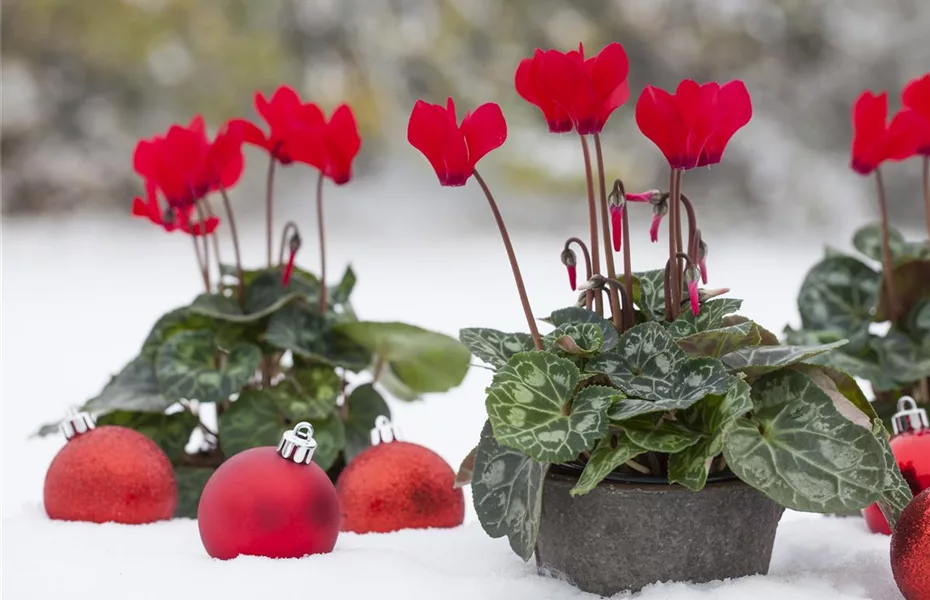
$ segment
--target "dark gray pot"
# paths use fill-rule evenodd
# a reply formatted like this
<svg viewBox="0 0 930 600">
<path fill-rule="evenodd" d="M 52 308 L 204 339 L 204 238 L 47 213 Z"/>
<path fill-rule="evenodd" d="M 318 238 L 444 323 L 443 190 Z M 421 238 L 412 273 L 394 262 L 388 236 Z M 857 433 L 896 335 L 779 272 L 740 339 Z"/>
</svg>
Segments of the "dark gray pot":
<svg viewBox="0 0 930 600">
<path fill-rule="evenodd" d="M 645 586 L 658 581 L 688 581 L 697 583 L 767 573 L 777 527 L 784 508 L 736 478 L 708 483 L 702 492 L 693 492 L 681 486 L 664 483 L 623 483 L 608 479 L 587 495 L 572 497 L 568 494 L 578 477 L 553 466 L 544 483 L 541 521 L 536 553 L 539 572 L 564 578 L 583 590 L 606 596 L 625 590 L 638 591 Z"/>
</svg>

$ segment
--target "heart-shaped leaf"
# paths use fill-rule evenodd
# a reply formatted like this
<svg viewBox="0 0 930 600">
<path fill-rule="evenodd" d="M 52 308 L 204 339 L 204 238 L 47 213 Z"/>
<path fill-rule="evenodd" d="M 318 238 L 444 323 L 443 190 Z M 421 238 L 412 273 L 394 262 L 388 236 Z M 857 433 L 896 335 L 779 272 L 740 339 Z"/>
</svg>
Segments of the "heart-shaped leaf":
<svg viewBox="0 0 930 600">
<path fill-rule="evenodd" d="M 885 476 L 882 494 L 878 501 L 879 506 L 893 531 L 902 512 L 910 503 L 913 498 L 913 493 L 907 481 L 903 476 L 897 463 L 889 442 L 889 436 L 880 419 L 876 419 L 873 424 L 873 433 L 882 445 L 883 453 L 885 460 Z"/>
<path fill-rule="evenodd" d="M 752 384 L 753 413 L 751 417 L 742 417 L 734 423 L 725 440 L 723 451 L 729 467 L 739 478 L 788 508 L 801 511 L 827 513 L 862 509 L 879 498 L 885 478 L 885 461 L 882 446 L 870 430 L 854 423 L 837 410 L 832 399 L 804 374 L 790 369 L 762 376 Z"/>
<path fill-rule="evenodd" d="M 861 253 L 867 257 L 878 262 L 882 262 L 882 229 L 880 221 L 861 226 L 855 233 L 853 237 L 853 246 Z M 892 227 L 888 227 L 889 239 L 889 245 L 892 257 L 895 258 L 901 256 L 905 249 L 905 241 L 901 233 Z"/>
<path fill-rule="evenodd" d="M 347 266 L 346 270 L 339 284 L 329 289 L 329 302 L 334 305 L 339 305 L 348 302 L 350 296 L 357 282 L 357 278 L 351 266 Z"/>
<path fill-rule="evenodd" d="M 323 420 L 312 420 L 314 431 L 314 438 L 318 444 L 312 460 L 324 470 L 331 468 L 345 447 L 346 439 L 346 433 L 344 423 L 334 414 Z"/>
<path fill-rule="evenodd" d="M 560 351 L 573 356 L 589 356 L 596 353 L 603 346 L 603 334 L 601 329 L 593 323 L 567 323 L 559 326 L 544 338 L 544 344 L 547 349 Z"/>
<path fill-rule="evenodd" d="M 357 372 L 365 369 L 371 362 L 371 353 L 345 336 L 328 329 L 326 321 L 317 313 L 305 306 L 293 304 L 283 308 L 271 317 L 265 336 L 265 341 L 272 346 L 285 350 L 289 350 L 296 356 L 307 361 L 342 367 Z"/>
<path fill-rule="evenodd" d="M 475 356 L 494 368 L 498 369 L 504 366 L 511 356 L 519 352 L 534 350 L 535 347 L 531 335 L 524 333 L 506 333 L 491 329 L 483 328 L 465 328 L 460 330 L 459 339 L 471 352 Z"/>
<path fill-rule="evenodd" d="M 256 272 L 245 287 L 243 298 L 243 312 L 250 316 L 259 314 L 264 315 L 270 314 L 296 298 L 303 298 L 309 306 L 318 307 L 320 299 L 320 283 L 315 277 L 295 269 L 287 285 L 283 285 L 281 269 L 275 268 Z"/>
<path fill-rule="evenodd" d="M 539 530 L 543 484 L 548 464 L 536 461 L 518 451 L 500 445 L 494 437 L 490 423 L 486 422 L 476 451 L 474 473 L 471 486 L 475 510 L 483 529 L 492 538 L 507 536 L 511 547 L 524 561 L 528 561 L 534 552 Z"/>
<path fill-rule="evenodd" d="M 591 386 L 574 395 L 581 378 L 579 370 L 573 363 L 548 352 L 528 352 L 517 354 L 495 375 L 489 388 L 486 406 L 495 437 L 504 445 L 520 450 L 536 460 L 557 463 L 573 460 L 580 453 L 593 447 L 596 441 L 606 431 L 606 412 L 618 392 L 609 387 Z"/>
<path fill-rule="evenodd" d="M 876 303 L 881 276 L 865 264 L 854 258 L 843 256 L 833 256 L 824 259 L 810 270 L 802 284 L 798 299 L 798 306 L 804 329 L 846 332 L 856 330 L 872 321 L 872 310 Z"/>
<path fill-rule="evenodd" d="M 273 388 L 276 403 L 281 411 L 287 418 L 295 421 L 305 419 L 324 419 L 334 412 L 337 400 L 342 390 L 342 379 L 330 365 L 322 364 L 312 364 L 310 365 L 298 365 L 288 371 L 286 377 Z"/>
<path fill-rule="evenodd" d="M 757 346 L 762 342 L 761 335 L 755 323 L 749 321 L 741 324 L 698 332 L 678 340 L 678 346 L 687 353 L 693 356 L 706 356 L 717 358 L 743 348 Z"/>
<path fill-rule="evenodd" d="M 602 438 L 598 443 L 588 460 L 582 473 L 577 483 L 569 492 L 572 496 L 583 495 L 588 493 L 596 487 L 606 477 L 617 468 L 645 452 L 645 450 L 633 443 L 625 433 L 621 432 Z"/>
<path fill-rule="evenodd" d="M 921 347 L 907 336 L 899 331 L 891 330 L 882 338 L 873 338 L 872 345 L 876 352 L 881 370 L 894 381 L 900 384 L 909 385 L 926 377 L 930 377 L 930 340 Z"/>
<path fill-rule="evenodd" d="M 664 312 L 664 283 L 665 269 L 633 273 L 633 303 L 639 307 L 646 318 L 650 320 L 661 318 Z"/>
<path fill-rule="evenodd" d="M 653 415 L 643 415 L 617 423 L 623 429 L 633 444 L 649 451 L 671 454 L 681 451 L 701 441 L 701 434 L 678 422 L 666 420 L 661 415 L 657 418 Z"/>
<path fill-rule="evenodd" d="M 454 481 L 453 488 L 457 489 L 469 484 L 472 482 L 475 467 L 475 463 L 477 452 L 477 447 L 474 447 L 463 460 L 458 470 Z"/>
<path fill-rule="evenodd" d="M 218 416 L 219 438 L 222 449 L 228 457 L 248 449 L 261 446 L 277 446 L 283 433 L 287 428 L 287 421 L 279 410 L 273 394 L 267 390 L 246 390 Z"/>
<path fill-rule="evenodd" d="M 630 398 L 662 404 L 663 410 L 687 408 L 708 394 L 726 392 L 727 374 L 723 364 L 713 358 L 689 358 L 664 328 L 657 323 L 644 323 L 630 329 L 622 335 L 617 348 L 610 353 L 601 355 L 587 365 L 586 370 L 604 374 Z M 645 412 L 639 403 L 623 400 L 617 404 L 611 412 L 611 419 L 629 418 Z"/>
<path fill-rule="evenodd" d="M 347 399 L 347 417 L 345 421 L 345 433 L 346 441 L 344 451 L 346 462 L 351 462 L 352 459 L 371 445 L 371 431 L 374 427 L 375 421 L 380 415 L 390 418 L 391 412 L 387 404 L 381 395 L 371 384 L 363 384 L 354 389 Z"/>
<path fill-rule="evenodd" d="M 205 485 L 215 471 L 213 468 L 178 466 L 174 470 L 178 493 L 178 503 L 174 514 L 174 518 L 183 518 L 196 519 L 197 517 L 200 499 Z"/>
<path fill-rule="evenodd" d="M 157 320 L 144 342 L 139 356 L 153 362 L 161 346 L 172 336 L 183 331 L 202 329 L 216 330 L 217 323 L 214 319 L 195 313 L 187 307 L 183 307 L 168 312 Z"/>
<path fill-rule="evenodd" d="M 204 329 L 179 333 L 168 340 L 160 349 L 155 365 L 159 388 L 165 397 L 173 401 L 185 399 L 203 402 L 219 402 L 238 392 L 254 377 L 262 358 L 261 349 L 254 344 L 242 342 L 231 347 L 228 352 L 221 351 L 217 346 L 213 332 Z"/>
<path fill-rule="evenodd" d="M 443 392 L 460 384 L 468 370 L 470 354 L 467 348 L 458 341 L 448 336 L 403 323 L 360 321 L 340 324 L 333 326 L 333 332 L 344 336 L 388 363 L 393 373 L 411 390 L 416 394 Z"/>
<path fill-rule="evenodd" d="M 779 370 L 787 366 L 805 361 L 818 355 L 828 352 L 845 345 L 846 339 L 833 343 L 816 346 L 765 346 L 744 348 L 725 355 L 721 359 L 729 369 L 742 372 L 749 376 L 758 376 L 770 372 Z"/>
<path fill-rule="evenodd" d="M 615 347 L 619 340 L 619 335 L 616 329 L 610 321 L 589 310 L 578 307 L 567 307 L 553 312 L 550 316 L 541 320 L 550 324 L 558 328 L 564 325 L 574 324 L 578 325 L 588 323 L 596 325 L 602 331 L 602 343 L 600 349 L 604 353 Z"/>
<path fill-rule="evenodd" d="M 88 401 L 82 409 L 92 413 L 106 412 L 116 410 L 162 413 L 174 402 L 163 396 L 159 389 L 154 362 L 138 356 L 114 376 L 98 395 Z"/>
<path fill-rule="evenodd" d="M 158 444 L 172 462 L 177 462 L 185 456 L 185 447 L 188 443 L 193 431 L 199 424 L 199 418 L 186 410 L 169 414 L 120 410 L 101 415 L 96 420 L 97 426 L 111 425 L 124 427 L 135 430 L 147 436 Z"/>
<path fill-rule="evenodd" d="M 700 313 L 696 316 L 690 311 L 685 311 L 673 322 L 669 325 L 668 330 L 672 337 L 678 339 L 691 336 L 697 333 L 721 328 L 725 317 L 738 311 L 742 304 L 742 300 L 727 298 L 716 298 L 702 303 Z"/>
</svg>

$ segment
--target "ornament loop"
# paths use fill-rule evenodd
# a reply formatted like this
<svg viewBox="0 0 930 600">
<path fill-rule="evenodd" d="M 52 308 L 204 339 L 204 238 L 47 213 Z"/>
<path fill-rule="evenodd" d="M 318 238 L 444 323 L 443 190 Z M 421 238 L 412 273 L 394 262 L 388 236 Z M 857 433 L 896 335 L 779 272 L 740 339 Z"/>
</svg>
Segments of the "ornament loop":
<svg viewBox="0 0 930 600">
<path fill-rule="evenodd" d="M 284 432 L 277 448 L 278 454 L 284 458 L 300 464 L 310 464 L 317 444 L 313 437 L 314 430 L 312 424 L 308 422 L 300 422 L 291 430 Z"/>
<path fill-rule="evenodd" d="M 66 416 L 59 424 L 59 430 L 68 441 L 95 428 L 95 421 L 91 415 L 72 406 L 70 407 Z"/>
<path fill-rule="evenodd" d="M 371 432 L 371 445 L 376 446 L 382 443 L 389 443 L 393 441 L 401 441 L 402 438 L 400 430 L 393 424 L 387 416 L 383 415 L 379 415 L 375 420 L 375 425 Z"/>
<path fill-rule="evenodd" d="M 930 424 L 926 410 L 919 408 L 915 400 L 910 396 L 903 396 L 898 401 L 897 406 L 897 410 L 892 419 L 893 433 L 896 435 L 906 432 L 919 431 L 930 428 Z"/>
</svg>

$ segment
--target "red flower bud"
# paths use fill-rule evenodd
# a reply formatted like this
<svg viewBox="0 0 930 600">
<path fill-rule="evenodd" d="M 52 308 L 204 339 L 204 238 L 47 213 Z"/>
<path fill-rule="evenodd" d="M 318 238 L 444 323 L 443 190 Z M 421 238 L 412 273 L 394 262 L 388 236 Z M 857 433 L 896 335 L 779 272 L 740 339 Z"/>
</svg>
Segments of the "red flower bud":
<svg viewBox="0 0 930 600">
<path fill-rule="evenodd" d="M 613 249 L 617 252 L 621 251 L 622 241 L 622 223 L 624 207 L 623 206 L 617 205 L 611 205 L 609 209 L 611 218 Z"/>
<path fill-rule="evenodd" d="M 571 288 L 573 291 L 577 290 L 577 258 L 573 250 L 566 247 L 561 254 L 561 260 L 568 270 L 569 281 Z"/>
<path fill-rule="evenodd" d="M 696 279 L 692 279 L 687 282 L 687 286 L 689 297 L 692 314 L 696 316 L 700 313 L 698 282 Z"/>
</svg>

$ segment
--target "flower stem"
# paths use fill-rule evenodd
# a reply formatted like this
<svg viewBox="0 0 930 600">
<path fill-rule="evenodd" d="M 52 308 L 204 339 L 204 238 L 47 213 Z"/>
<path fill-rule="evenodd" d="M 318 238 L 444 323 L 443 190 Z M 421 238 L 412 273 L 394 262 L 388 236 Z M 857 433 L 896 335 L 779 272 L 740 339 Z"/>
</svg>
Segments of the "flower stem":
<svg viewBox="0 0 930 600">
<path fill-rule="evenodd" d="M 677 173 L 676 187 L 675 212 L 675 217 L 673 221 L 675 233 L 677 256 L 679 257 L 675 265 L 678 282 L 678 286 L 676 292 L 678 303 L 676 306 L 676 311 L 680 311 L 680 306 L 683 300 L 682 291 L 684 265 L 681 258 L 681 253 L 684 251 L 681 221 L 682 205 L 682 198 L 681 186 L 683 171 L 679 169 Z"/>
<path fill-rule="evenodd" d="M 589 213 L 590 247 L 592 258 L 592 271 L 594 275 L 600 274 L 599 252 L 597 226 L 597 211 L 594 194 L 592 169 L 590 153 L 585 135 L 580 135 L 585 167 L 587 193 Z M 594 298 L 594 303 L 596 314 L 603 316 L 602 297 L 598 293 Z"/>
<path fill-rule="evenodd" d="M 511 241 L 505 225 L 496 203 L 486 183 L 476 169 L 473 174 L 485 195 L 497 224 L 510 262 L 513 274 L 518 290 L 525 315 L 531 335 L 537 350 L 544 350 L 541 340 L 530 305 L 523 280 Z"/>
<path fill-rule="evenodd" d="M 243 298 L 244 282 L 244 273 L 242 265 L 239 239 L 231 203 L 225 188 L 220 187 L 220 192 L 223 199 L 225 211 L 226 211 L 230 231 L 233 243 L 236 262 L 237 276 L 239 281 L 238 290 L 239 299 Z"/>
<path fill-rule="evenodd" d="M 321 267 L 320 278 L 321 291 L 320 292 L 320 314 L 325 316 L 327 305 L 326 270 L 325 237 L 325 233 L 323 209 L 323 198 L 322 194 L 324 179 L 324 175 L 321 170 L 318 180 L 316 190 L 318 230 L 319 234 L 320 254 Z"/>
<path fill-rule="evenodd" d="M 598 132 L 593 135 L 598 172 L 600 209 L 602 229 L 601 233 L 603 239 L 605 255 L 606 274 L 609 279 L 616 280 L 616 274 L 610 236 L 609 213 L 607 202 L 607 198 L 602 147 Z M 612 319 L 615 327 L 619 332 L 623 332 L 623 316 L 620 311 L 619 294 L 612 285 L 609 289 L 609 296 L 611 307 Z"/>
<path fill-rule="evenodd" d="M 678 263 L 677 256 L 678 251 L 677 242 L 677 230 L 675 225 L 678 221 L 678 212 L 680 196 L 680 178 L 678 169 L 672 168 L 670 174 L 669 227 L 669 265 Z M 680 272 L 677 268 L 671 268 L 667 267 L 667 272 L 665 294 L 667 298 L 666 307 L 666 321 L 673 321 L 677 316 L 681 301 L 680 296 L 681 283 L 679 278 Z"/>
<path fill-rule="evenodd" d="M 688 245 L 687 249 L 692 262 L 696 262 L 699 260 L 697 254 L 698 248 L 696 215 L 691 201 L 685 194 L 680 193 L 681 202 L 685 209 L 688 221 Z M 679 235 L 678 237 L 679 251 L 683 251 L 680 224 L 679 225 Z"/>
<path fill-rule="evenodd" d="M 210 268 L 209 237 L 206 232 L 206 223 L 205 212 L 202 204 L 197 202 L 196 206 L 202 234 L 203 251 L 204 263 L 202 265 L 208 293 L 211 287 Z"/>
<path fill-rule="evenodd" d="M 267 256 L 267 263 L 268 267 L 272 267 L 272 232 L 273 226 L 272 222 L 273 212 L 273 206 L 274 176 L 276 159 L 271 155 L 267 173 L 266 188 L 266 234 Z"/>
<path fill-rule="evenodd" d="M 220 279 L 222 275 L 221 270 L 222 262 L 218 237 L 215 233 L 210 235 L 213 242 L 213 246 L 219 273 Z M 209 197 L 205 196 L 203 199 L 207 217 L 210 218 L 215 217 L 215 213 L 209 200 Z"/>
<path fill-rule="evenodd" d="M 923 190 L 925 209 L 925 214 L 928 238 L 930 241 L 930 155 L 923 157 Z"/>
<path fill-rule="evenodd" d="M 201 255 L 200 248 L 197 242 L 196 236 L 192 234 L 190 235 L 194 248 L 199 270 L 200 271 L 206 293 L 210 293 L 210 285 Z"/>
<path fill-rule="evenodd" d="M 585 263 L 585 269 L 586 277 L 585 281 L 589 281 L 592 277 L 591 258 L 587 247 L 583 241 L 577 237 L 571 237 L 566 240 L 564 248 L 567 250 L 573 242 L 580 247 Z M 589 291 L 585 293 L 586 301 L 586 309 L 591 311 L 591 304 L 593 300 L 593 291 Z"/>
<path fill-rule="evenodd" d="M 883 180 L 880 169 L 876 168 L 875 172 L 876 178 L 879 205 L 881 217 L 882 241 L 882 255 L 883 269 L 889 304 L 889 313 L 892 321 L 897 320 L 898 314 L 898 299 L 894 285 L 893 270 L 893 265 L 890 248 L 889 231 L 889 220 L 887 210 L 887 204 L 885 190 Z"/>
</svg>

